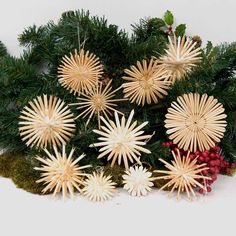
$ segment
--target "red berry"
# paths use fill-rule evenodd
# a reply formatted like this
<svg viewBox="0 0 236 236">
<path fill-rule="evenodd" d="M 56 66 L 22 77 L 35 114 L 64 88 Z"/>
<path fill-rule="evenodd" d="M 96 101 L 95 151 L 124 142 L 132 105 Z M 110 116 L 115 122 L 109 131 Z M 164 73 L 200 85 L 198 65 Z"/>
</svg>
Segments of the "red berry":
<svg viewBox="0 0 236 236">
<path fill-rule="evenodd" d="M 208 175 L 208 170 L 203 170 L 202 173 L 205 177 L 206 176 Z"/>
<path fill-rule="evenodd" d="M 220 168 L 223 168 L 221 169 L 225 168 L 225 164 L 223 162 L 220 164 Z"/>
<path fill-rule="evenodd" d="M 221 155 L 219 159 L 222 161 L 224 160 L 224 157 L 222 156 Z"/>
<path fill-rule="evenodd" d="M 214 182 L 212 180 L 208 180 L 208 184 L 210 185 Z"/>
<path fill-rule="evenodd" d="M 209 169 L 212 174 L 215 174 L 216 172 L 215 167 L 210 167 L 210 169 Z"/>
<path fill-rule="evenodd" d="M 210 160 L 208 164 L 210 165 L 208 166 L 215 166 L 215 162 L 216 161 L 212 160 L 211 161 Z"/>
<path fill-rule="evenodd" d="M 221 156 L 217 153 L 216 155 L 215 153 L 215 158 L 219 159 L 220 157 Z"/>
<path fill-rule="evenodd" d="M 209 153 L 208 151 L 205 151 L 200 154 L 204 157 L 208 157 Z"/>
<path fill-rule="evenodd" d="M 211 176 L 212 181 L 216 181 L 217 180 L 217 176 L 216 175 L 212 175 L 214 176 Z"/>
<path fill-rule="evenodd" d="M 221 148 L 219 146 L 215 146 L 215 150 L 216 152 L 220 152 Z"/>
<path fill-rule="evenodd" d="M 204 189 L 200 188 L 202 189 L 199 189 L 199 193 L 202 194 L 204 193 Z"/>
<path fill-rule="evenodd" d="M 207 192 L 211 192 L 212 190 L 210 186 L 207 186 Z"/>
<path fill-rule="evenodd" d="M 198 151 L 195 151 L 195 155 L 198 155 L 196 156 L 200 155 L 200 151 L 196 150 Z"/>
<path fill-rule="evenodd" d="M 205 160 L 206 159 L 202 156 L 199 156 L 198 159 L 200 162 L 204 162 Z"/>
<path fill-rule="evenodd" d="M 190 160 L 194 160 L 195 159 L 195 155 L 191 154 L 189 156 Z"/>
<path fill-rule="evenodd" d="M 215 172 L 217 175 L 220 171 L 219 170 L 219 168 L 215 167 Z"/>
<path fill-rule="evenodd" d="M 220 166 L 220 160 L 215 160 L 214 162 L 215 166 Z"/>
<path fill-rule="evenodd" d="M 216 158 L 215 157 L 215 154 L 214 153 L 210 153 L 209 157 L 212 159 Z"/>
<path fill-rule="evenodd" d="M 205 162 L 209 162 L 210 158 L 208 157 L 206 157 L 205 160 Z"/>
</svg>

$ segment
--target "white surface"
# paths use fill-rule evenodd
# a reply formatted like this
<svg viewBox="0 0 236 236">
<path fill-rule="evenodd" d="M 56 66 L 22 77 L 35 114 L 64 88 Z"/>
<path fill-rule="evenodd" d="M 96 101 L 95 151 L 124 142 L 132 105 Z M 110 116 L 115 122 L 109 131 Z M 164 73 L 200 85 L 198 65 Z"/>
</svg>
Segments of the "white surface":
<svg viewBox="0 0 236 236">
<path fill-rule="evenodd" d="M 214 192 L 191 203 L 184 200 L 178 201 L 170 199 L 163 193 L 154 192 L 145 198 L 133 198 L 122 191 L 114 200 L 101 204 L 94 204 L 81 197 L 64 202 L 46 197 L 29 194 L 17 188 L 7 179 L 0 178 L 0 236 L 13 236 L 17 235 L 28 236 L 46 236 L 50 235 L 55 236 L 63 235 L 67 236 L 78 235 L 86 236 L 95 235 L 111 236 L 120 235 L 157 235 L 161 236 L 188 235 L 234 235 L 235 230 L 236 192 L 236 178 L 222 177 L 214 186 Z M 109 19 L 109 23 L 113 23 L 130 31 L 130 24 L 137 22 L 141 17 L 150 16 L 160 17 L 168 9 L 172 10 L 178 22 L 187 24 L 189 34 L 200 34 L 204 40 L 211 40 L 216 43 L 227 41 L 236 41 L 235 13 L 236 5 L 236 0 L 193 0 L 180 0 L 176 1 L 164 0 L 121 0 L 117 1 L 107 0 L 59 0 L 55 1 L 43 0 L 38 1 L 32 0 L 0 0 L 0 38 L 7 46 L 10 52 L 18 56 L 22 49 L 18 48 L 17 37 L 25 27 L 34 24 L 46 24 L 50 19 L 57 20 L 63 11 L 80 8 L 89 9 L 92 14 L 104 15 Z"/>
<path fill-rule="evenodd" d="M 204 41 L 210 40 L 215 43 L 236 41 L 236 26 L 235 28 L 236 16 L 235 12 L 236 6 L 236 0 L 177 0 L 114 0 L 54 0 L 22 0 L 18 1 L 14 0 L 0 0 L 0 38 L 7 46 L 12 54 L 19 55 L 22 50 L 18 45 L 17 36 L 22 32 L 25 27 L 30 26 L 34 24 L 38 25 L 47 23 L 50 20 L 57 20 L 60 16 L 62 12 L 69 10 L 81 9 L 90 10 L 91 14 L 101 16 L 105 15 L 109 22 L 116 24 L 125 29 L 130 30 L 130 24 L 136 23 L 141 18 L 150 16 L 155 17 L 161 17 L 167 9 L 171 10 L 175 15 L 177 23 L 186 23 L 189 35 L 201 35 Z"/>
<path fill-rule="evenodd" d="M 28 193 L 16 188 L 9 179 L 0 178 L 0 234 L 4 236 L 13 236 L 17 235 L 21 236 L 57 236 L 61 235 L 68 236 L 76 235 L 87 236 L 115 236 L 128 235 L 132 236 L 145 235 L 175 236 L 224 235 L 235 235 L 236 189 L 236 177 L 232 177 L 220 176 L 220 179 L 213 185 L 214 191 L 206 196 L 200 196 L 196 201 L 192 202 L 183 199 L 178 201 L 174 198 L 168 198 L 165 192 L 152 191 L 147 197 L 131 197 L 121 189 L 115 198 L 110 201 L 103 203 L 93 203 L 88 201 L 83 197 L 79 196 L 72 200 L 68 200 L 64 201 L 52 198 L 52 196 L 39 196 Z"/>
</svg>

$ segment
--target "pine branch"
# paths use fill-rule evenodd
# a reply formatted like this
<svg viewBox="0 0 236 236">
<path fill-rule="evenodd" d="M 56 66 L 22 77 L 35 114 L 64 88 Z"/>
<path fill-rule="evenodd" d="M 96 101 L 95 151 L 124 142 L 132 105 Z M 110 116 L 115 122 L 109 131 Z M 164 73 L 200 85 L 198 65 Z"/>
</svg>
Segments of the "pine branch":
<svg viewBox="0 0 236 236">
<path fill-rule="evenodd" d="M 7 50 L 4 44 L 0 41 L 0 57 L 3 57 L 7 55 Z"/>
</svg>

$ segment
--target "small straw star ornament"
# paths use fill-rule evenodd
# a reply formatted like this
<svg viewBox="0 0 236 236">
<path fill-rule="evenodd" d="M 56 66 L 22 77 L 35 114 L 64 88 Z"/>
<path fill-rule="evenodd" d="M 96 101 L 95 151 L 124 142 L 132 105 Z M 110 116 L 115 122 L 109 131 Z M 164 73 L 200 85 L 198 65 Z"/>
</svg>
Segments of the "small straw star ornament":
<svg viewBox="0 0 236 236">
<path fill-rule="evenodd" d="M 79 109 L 83 109 L 83 110 L 75 119 L 80 118 L 78 117 L 87 118 L 86 126 L 87 125 L 88 125 L 90 121 L 93 116 L 97 116 L 99 128 L 100 128 L 100 116 L 105 116 L 107 120 L 113 113 L 115 111 L 118 113 L 123 114 L 115 109 L 117 105 L 116 103 L 121 101 L 125 101 L 127 99 L 116 99 L 112 98 L 114 97 L 116 93 L 120 88 L 116 89 L 112 91 L 112 87 L 111 86 L 112 81 L 111 79 L 103 89 L 103 85 L 101 82 L 97 82 L 99 83 L 90 91 L 85 94 L 86 93 L 81 93 L 82 97 L 78 97 L 78 102 L 69 105 L 76 105 L 78 110 Z"/>
<path fill-rule="evenodd" d="M 90 200 L 95 202 L 104 201 L 111 199 L 113 197 L 116 190 L 115 187 L 116 184 L 111 180 L 112 176 L 106 176 L 103 171 L 98 171 L 100 172 L 94 172 L 90 175 L 88 177 L 85 181 L 85 187 L 83 188 L 83 192 L 86 197 Z"/>
<path fill-rule="evenodd" d="M 165 167 L 169 170 L 157 170 L 153 172 L 165 174 L 162 176 L 156 177 L 154 178 L 159 179 L 170 180 L 163 186 L 159 189 L 162 190 L 168 187 L 171 187 L 170 196 L 174 190 L 177 190 L 177 199 L 180 199 L 181 192 L 186 192 L 189 199 L 191 200 L 193 195 L 193 197 L 197 197 L 196 196 L 194 188 L 198 187 L 206 190 L 206 186 L 203 186 L 198 180 L 211 180 L 211 177 L 203 176 L 200 172 L 210 169 L 206 165 L 206 163 L 201 164 L 197 164 L 197 157 L 192 161 L 189 157 L 190 152 L 188 152 L 186 156 L 181 156 L 179 150 L 177 150 L 177 154 L 172 151 L 172 156 L 173 154 L 174 160 L 169 163 L 162 159 L 158 159 L 165 164 Z"/>
<path fill-rule="evenodd" d="M 135 167 L 130 167 L 129 170 L 126 170 L 124 175 L 122 176 L 124 185 L 124 189 L 128 191 L 132 196 L 146 196 L 148 192 L 152 190 L 151 187 L 154 185 L 152 181 L 155 179 L 151 177 L 152 175 L 152 173 L 142 166 L 133 166 Z"/>
<path fill-rule="evenodd" d="M 166 54 L 162 56 L 159 60 L 160 65 L 165 71 L 166 69 L 166 73 L 170 75 L 170 81 L 175 82 L 176 80 L 183 79 L 186 75 L 192 71 L 192 70 L 201 60 L 202 59 L 200 55 L 201 51 L 200 47 L 196 46 L 197 42 L 193 42 L 189 37 L 182 36 L 184 37 L 176 37 L 175 34 L 173 38 L 169 37 L 168 36 L 169 42 L 168 49 L 165 50 Z"/>
</svg>

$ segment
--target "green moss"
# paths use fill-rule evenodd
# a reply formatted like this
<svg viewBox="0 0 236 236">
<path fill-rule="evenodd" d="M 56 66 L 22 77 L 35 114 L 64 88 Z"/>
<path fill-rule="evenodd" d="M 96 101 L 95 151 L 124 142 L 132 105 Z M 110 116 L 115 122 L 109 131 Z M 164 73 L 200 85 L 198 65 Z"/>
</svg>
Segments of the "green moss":
<svg viewBox="0 0 236 236">
<path fill-rule="evenodd" d="M 159 189 L 165 185 L 169 180 L 161 179 L 157 179 L 153 181 L 155 187 Z M 154 177 L 162 176 L 164 174 L 159 173 L 155 173 L 154 171 L 153 176 Z M 169 187 L 164 188 L 166 189 L 162 189 L 165 191 L 169 191 L 172 189 Z"/>
<path fill-rule="evenodd" d="M 226 173 L 220 173 L 223 174 L 230 176 L 234 176 L 236 173 L 236 163 L 232 163 L 230 168 L 229 168 L 224 172 Z"/>
<path fill-rule="evenodd" d="M 34 170 L 35 165 L 34 161 L 22 156 L 21 158 L 17 158 L 13 164 L 12 168 L 12 172 L 11 177 L 16 186 L 25 190 L 28 192 L 39 194 L 41 194 L 43 187 L 41 184 L 37 184 L 36 181 L 37 180 L 40 178 L 40 172 Z"/>
<path fill-rule="evenodd" d="M 37 184 L 35 181 L 40 178 L 40 172 L 34 170 L 35 165 L 36 167 L 36 163 L 33 158 L 29 158 L 21 154 L 14 154 L 8 153 L 0 156 L 0 174 L 1 176 L 11 178 L 15 184 L 18 188 L 21 188 L 28 192 L 39 194 L 41 194 L 43 187 L 41 184 Z"/>
<path fill-rule="evenodd" d="M 8 178 L 10 177 L 11 170 L 12 164 L 15 160 L 15 157 L 11 155 L 7 154 L 3 154 L 1 155 L 0 156 L 0 176 Z"/>
<path fill-rule="evenodd" d="M 104 173 L 107 175 L 111 175 L 112 177 L 113 182 L 115 182 L 117 187 L 122 187 L 123 185 L 122 180 L 122 176 L 124 173 L 125 169 L 122 167 L 118 165 L 114 165 L 112 168 L 109 164 L 104 167 Z"/>
</svg>

